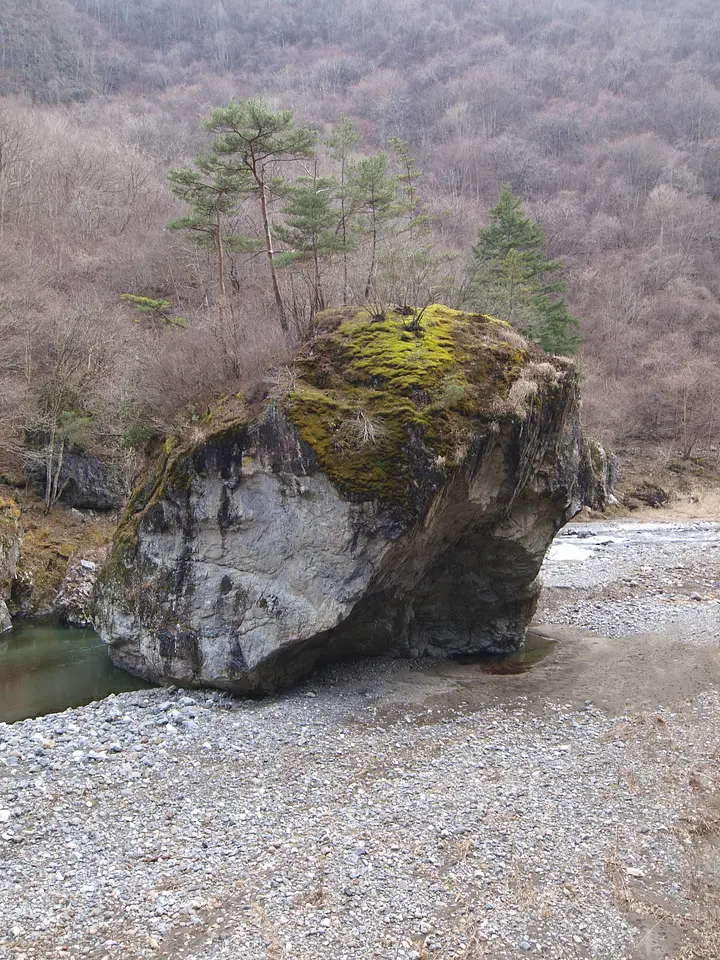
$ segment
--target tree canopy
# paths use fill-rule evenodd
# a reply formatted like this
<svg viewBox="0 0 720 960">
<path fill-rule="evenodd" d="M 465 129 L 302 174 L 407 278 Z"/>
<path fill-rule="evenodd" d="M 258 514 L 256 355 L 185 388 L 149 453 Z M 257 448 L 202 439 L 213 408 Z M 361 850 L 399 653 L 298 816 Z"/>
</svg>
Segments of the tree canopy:
<svg viewBox="0 0 720 960">
<path fill-rule="evenodd" d="M 507 185 L 502 190 L 498 204 L 490 210 L 490 225 L 479 229 L 468 272 L 466 299 L 473 307 L 509 320 L 530 338 L 552 353 L 574 353 L 579 342 L 577 334 L 578 322 L 571 314 L 561 294 L 566 288 L 564 281 L 553 278 L 563 267 L 562 261 L 547 258 L 545 233 L 539 225 L 524 215 L 522 202 Z"/>
</svg>

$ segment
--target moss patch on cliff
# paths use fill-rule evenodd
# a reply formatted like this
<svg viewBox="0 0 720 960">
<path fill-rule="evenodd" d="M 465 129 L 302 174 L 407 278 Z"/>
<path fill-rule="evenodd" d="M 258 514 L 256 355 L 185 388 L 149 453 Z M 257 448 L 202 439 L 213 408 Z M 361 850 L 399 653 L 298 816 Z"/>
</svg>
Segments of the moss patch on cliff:
<svg viewBox="0 0 720 960">
<path fill-rule="evenodd" d="M 296 361 L 298 377 L 287 399 L 288 411 L 303 440 L 311 446 L 322 468 L 343 494 L 357 500 L 376 500 L 385 506 L 406 511 L 423 499 L 422 486 L 435 487 L 447 471 L 463 460 L 469 442 L 496 420 L 508 415 L 504 405 L 511 387 L 535 351 L 504 322 L 485 315 L 469 314 L 435 305 L 414 316 L 390 311 L 380 318 L 361 308 L 328 311 L 318 318 L 318 335 Z"/>
<path fill-rule="evenodd" d="M 51 606 L 65 576 L 69 560 L 77 554 L 88 555 L 102 552 L 112 539 L 115 524 L 103 517 L 85 518 L 68 509 L 57 506 L 45 515 L 43 501 L 27 494 L 21 510 L 15 503 L 11 509 L 18 518 L 23 541 L 12 593 L 11 612 L 28 616 L 47 611 Z"/>
<path fill-rule="evenodd" d="M 17 537 L 19 529 L 20 509 L 15 500 L 11 498 L 0 495 L 0 550 L 7 545 Z"/>
<path fill-rule="evenodd" d="M 15 574 L 15 558 L 17 554 L 20 529 L 19 525 L 20 515 L 20 510 L 16 502 L 11 498 L 6 498 L 0 494 L 0 599 L 5 599 L 9 594 L 10 587 Z"/>
<path fill-rule="evenodd" d="M 112 556 L 102 572 L 101 579 L 108 577 L 125 579 L 126 564 L 131 561 L 137 542 L 137 533 L 140 522 L 161 500 L 170 487 L 177 486 L 187 490 L 192 479 L 188 475 L 188 461 L 183 455 L 187 449 L 179 449 L 177 440 L 173 437 L 171 443 L 166 440 L 158 457 L 145 474 L 137 481 L 132 494 L 124 510 L 114 536 Z"/>
</svg>

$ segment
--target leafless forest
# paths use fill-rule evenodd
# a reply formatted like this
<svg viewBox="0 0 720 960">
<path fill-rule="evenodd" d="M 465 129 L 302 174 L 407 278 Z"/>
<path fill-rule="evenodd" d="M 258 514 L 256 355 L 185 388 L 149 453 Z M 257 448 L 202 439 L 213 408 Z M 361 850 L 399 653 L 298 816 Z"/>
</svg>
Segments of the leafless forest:
<svg viewBox="0 0 720 960">
<path fill-rule="evenodd" d="M 159 0 L 0 0 L 0 473 L 17 470 L 32 434 L 60 425 L 70 441 L 121 454 L 141 446 L 147 434 L 201 414 L 214 395 L 257 383 L 288 348 L 275 320 L 265 261 L 250 252 L 228 252 L 226 302 L 219 302 L 216 259 L 166 224 L 188 212 L 168 184 L 167 170 L 188 165 L 208 142 L 200 121 L 232 98 L 265 97 L 274 108 L 293 109 L 297 124 L 313 126 L 321 143 L 345 114 L 359 136 L 356 156 L 386 150 L 392 137 L 405 139 L 422 175 L 416 182 L 443 275 L 437 286 L 453 301 L 478 231 L 507 183 L 546 232 L 549 256 L 565 261 L 569 308 L 581 321 L 586 427 L 622 448 L 648 443 L 686 457 L 708 453 L 717 440 L 720 405 L 720 14 L 709 0 Z M 126 293 L 169 301 L 182 326 L 139 314 L 119 298 Z M 290 268 L 279 275 L 284 294 L 302 316 L 306 285 L 302 270 Z M 327 300 L 343 296 L 340 260 L 329 275 Z M 242 210 L 245 232 L 261 231 L 253 207 Z M 354 293 L 363 269 L 353 263 L 348 283 Z"/>
</svg>

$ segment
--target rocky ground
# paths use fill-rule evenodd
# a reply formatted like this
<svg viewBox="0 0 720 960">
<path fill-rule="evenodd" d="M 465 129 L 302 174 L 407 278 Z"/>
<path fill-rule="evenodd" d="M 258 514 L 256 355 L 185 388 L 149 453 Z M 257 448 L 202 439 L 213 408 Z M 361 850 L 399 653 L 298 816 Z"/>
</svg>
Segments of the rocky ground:
<svg viewBox="0 0 720 960">
<path fill-rule="evenodd" d="M 528 673 L 497 675 L 498 664 L 369 661 L 326 671 L 290 694 L 249 702 L 211 693 L 161 690 L 123 695 L 59 715 L 0 727 L 0 959 L 49 960 L 56 957 L 269 960 L 449 960 L 518 957 L 709 960 L 720 955 L 720 740 L 720 524 L 681 524 L 653 531 L 613 524 L 573 526 L 558 540 L 548 561 L 537 652 L 546 654 Z"/>
</svg>

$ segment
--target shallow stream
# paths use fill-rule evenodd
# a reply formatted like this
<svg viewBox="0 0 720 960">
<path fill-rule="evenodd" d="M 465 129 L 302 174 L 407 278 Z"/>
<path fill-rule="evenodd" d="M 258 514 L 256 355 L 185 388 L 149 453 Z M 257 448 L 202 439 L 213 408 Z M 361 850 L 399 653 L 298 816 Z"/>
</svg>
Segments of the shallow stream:
<svg viewBox="0 0 720 960">
<path fill-rule="evenodd" d="M 0 722 L 10 722 L 60 711 L 106 697 L 110 694 L 145 688 L 149 685 L 113 666 L 105 646 L 98 635 L 90 629 L 73 629 L 50 624 L 28 624 L 18 624 L 12 631 L 0 635 Z"/>
<path fill-rule="evenodd" d="M 12 632 L 0 635 L 0 721 L 9 722 L 60 711 L 106 697 L 110 694 L 142 689 L 148 685 L 113 666 L 106 648 L 95 631 L 63 628 L 54 624 L 18 624 Z M 693 543 L 701 551 L 716 547 L 720 539 L 720 523 L 696 522 L 644 523 L 631 522 L 569 525 L 558 535 L 546 559 L 545 582 L 558 587 L 557 578 L 563 579 L 567 566 L 579 564 L 611 546 L 626 548 L 650 544 L 661 551 L 674 544 Z M 482 656 L 463 657 L 441 669 L 501 675 L 512 675 L 528 671 L 548 654 L 553 644 L 550 639 L 529 632 L 525 649 L 504 657 Z"/>
</svg>

